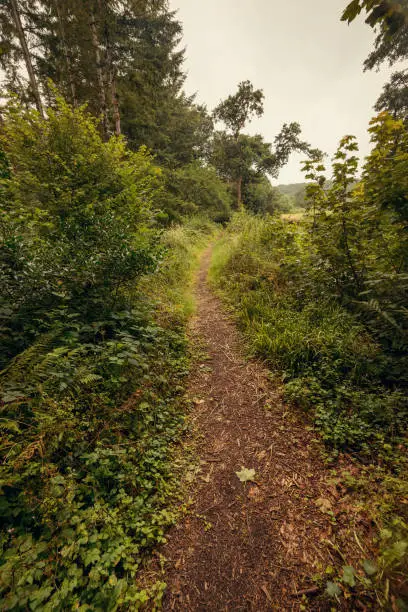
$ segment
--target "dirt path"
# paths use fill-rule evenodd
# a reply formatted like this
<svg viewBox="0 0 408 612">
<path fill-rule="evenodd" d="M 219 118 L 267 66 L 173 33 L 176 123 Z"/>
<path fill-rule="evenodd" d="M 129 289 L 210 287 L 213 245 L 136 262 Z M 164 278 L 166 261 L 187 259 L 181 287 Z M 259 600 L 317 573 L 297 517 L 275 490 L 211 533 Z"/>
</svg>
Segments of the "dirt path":
<svg viewBox="0 0 408 612">
<path fill-rule="evenodd" d="M 275 610 L 326 610 L 332 607 L 321 599 L 311 576 L 323 572 L 332 561 L 329 548 L 322 540 L 332 537 L 332 519 L 327 513 L 334 501 L 325 482 L 327 475 L 324 465 L 313 450 L 312 435 L 301 421 L 292 416 L 282 402 L 278 392 L 268 380 L 267 372 L 259 363 L 246 361 L 243 356 L 242 341 L 232 322 L 228 319 L 219 300 L 210 290 L 206 279 L 212 253 L 208 249 L 203 259 L 196 290 L 198 309 L 192 332 L 194 341 L 203 341 L 209 358 L 198 365 L 190 383 L 190 394 L 197 399 L 194 417 L 202 437 L 200 452 L 202 470 L 195 484 L 193 513 L 171 531 L 163 553 L 167 560 L 166 571 L 167 592 L 164 601 L 164 610 L 206 611 Z M 242 484 L 235 473 L 243 467 L 256 470 L 255 483 Z M 307 608 L 302 608 L 302 592 L 311 598 Z"/>
</svg>

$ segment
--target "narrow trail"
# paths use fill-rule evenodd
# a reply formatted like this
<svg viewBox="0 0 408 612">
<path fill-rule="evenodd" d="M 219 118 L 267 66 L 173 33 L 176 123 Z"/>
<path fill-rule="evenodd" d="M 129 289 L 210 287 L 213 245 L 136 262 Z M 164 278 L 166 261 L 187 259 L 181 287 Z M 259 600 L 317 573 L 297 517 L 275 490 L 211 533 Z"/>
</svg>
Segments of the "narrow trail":
<svg viewBox="0 0 408 612">
<path fill-rule="evenodd" d="M 192 330 L 192 341 L 203 343 L 209 359 L 197 364 L 190 383 L 190 395 L 197 399 L 194 418 L 201 436 L 200 449 L 201 471 L 195 484 L 193 513 L 171 531 L 162 553 L 166 559 L 166 580 L 168 587 L 163 604 L 164 610 L 206 611 L 275 610 L 301 610 L 302 592 L 313 597 L 308 609 L 329 611 L 331 606 L 315 597 L 316 587 L 310 578 L 332 563 L 329 547 L 321 541 L 332 536 L 331 517 L 320 508 L 322 500 L 330 505 L 330 491 L 326 482 L 327 473 L 322 462 L 313 450 L 312 435 L 301 421 L 289 413 L 261 364 L 244 360 L 242 339 L 217 298 L 206 283 L 211 256 L 211 248 L 204 255 L 196 286 L 197 311 Z M 235 473 L 243 467 L 256 470 L 255 483 L 242 484 Z"/>
</svg>

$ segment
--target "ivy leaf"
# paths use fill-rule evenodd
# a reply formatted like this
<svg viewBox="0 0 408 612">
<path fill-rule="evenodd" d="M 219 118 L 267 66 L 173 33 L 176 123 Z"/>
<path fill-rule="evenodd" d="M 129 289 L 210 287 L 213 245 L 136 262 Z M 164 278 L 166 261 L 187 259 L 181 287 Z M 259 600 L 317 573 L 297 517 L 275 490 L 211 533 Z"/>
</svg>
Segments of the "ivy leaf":
<svg viewBox="0 0 408 612">
<path fill-rule="evenodd" d="M 363 561 L 363 566 L 364 570 L 368 576 L 372 576 L 377 573 L 378 569 L 378 568 L 375 562 L 367 559 Z"/>
<path fill-rule="evenodd" d="M 343 569 L 343 573 L 342 582 L 350 586 L 350 587 L 354 587 L 356 585 L 355 576 L 355 571 L 353 567 L 351 566 L 344 566 Z"/>
<path fill-rule="evenodd" d="M 342 592 L 338 584 L 328 581 L 326 587 L 326 592 L 330 598 L 338 597 L 341 593 Z"/>
<path fill-rule="evenodd" d="M 243 467 L 240 472 L 236 472 L 236 474 L 240 481 L 244 483 L 250 481 L 254 481 L 255 475 L 255 470 L 246 468 Z"/>
</svg>

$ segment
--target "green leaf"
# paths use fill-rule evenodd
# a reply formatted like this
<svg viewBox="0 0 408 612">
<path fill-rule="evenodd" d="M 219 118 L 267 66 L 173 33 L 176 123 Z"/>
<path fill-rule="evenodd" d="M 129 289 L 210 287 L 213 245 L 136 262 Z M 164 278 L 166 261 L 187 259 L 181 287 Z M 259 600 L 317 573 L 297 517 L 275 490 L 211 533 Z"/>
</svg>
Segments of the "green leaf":
<svg viewBox="0 0 408 612">
<path fill-rule="evenodd" d="M 250 481 L 254 481 L 255 475 L 255 470 L 246 468 L 243 467 L 240 472 L 236 472 L 236 474 L 240 481 L 244 483 Z"/>
<path fill-rule="evenodd" d="M 326 587 L 326 593 L 327 593 L 329 597 L 333 598 L 337 597 L 342 594 L 341 593 L 341 588 L 337 584 L 330 581 L 328 581 Z"/>
<path fill-rule="evenodd" d="M 351 566 L 344 566 L 343 569 L 343 573 L 342 582 L 348 585 L 353 588 L 356 584 L 355 577 L 355 571 L 353 567 Z"/>
<path fill-rule="evenodd" d="M 360 14 L 361 10 L 360 4 L 360 0 L 353 0 L 353 1 L 349 3 L 349 4 L 344 11 L 341 18 L 342 21 L 346 21 L 350 23 Z"/>
<path fill-rule="evenodd" d="M 364 570 L 368 576 L 372 576 L 377 573 L 378 569 L 378 567 L 374 561 L 367 559 L 363 561 L 363 566 Z"/>
</svg>

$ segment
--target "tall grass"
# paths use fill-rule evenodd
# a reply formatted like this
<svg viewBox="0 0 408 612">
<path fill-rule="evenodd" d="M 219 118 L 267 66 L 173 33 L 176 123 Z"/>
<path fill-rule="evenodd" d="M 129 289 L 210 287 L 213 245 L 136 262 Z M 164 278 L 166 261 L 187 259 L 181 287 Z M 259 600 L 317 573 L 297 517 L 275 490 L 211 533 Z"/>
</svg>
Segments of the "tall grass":
<svg viewBox="0 0 408 612">
<path fill-rule="evenodd" d="M 185 224 L 176 225 L 166 230 L 163 235 L 161 241 L 163 249 L 163 261 L 156 274 L 145 277 L 141 282 L 139 288 L 155 302 L 160 319 L 163 324 L 167 321 L 167 325 L 183 325 L 194 311 L 195 307 L 193 288 L 195 273 L 199 267 L 200 257 L 203 250 L 216 235 L 219 231 L 218 226 L 205 217 L 196 216 L 187 220 Z"/>
<path fill-rule="evenodd" d="M 390 441 L 397 445 L 405 429 L 408 408 L 406 400 L 398 388 L 389 386 L 387 379 L 388 359 L 355 316 L 335 301 L 321 284 L 322 280 L 310 266 L 308 237 L 303 227 L 290 224 L 281 219 L 263 219 L 242 214 L 234 218 L 228 231 L 215 247 L 210 274 L 211 280 L 234 310 L 238 321 L 245 334 L 250 352 L 266 361 L 271 368 L 279 372 L 285 381 L 287 398 L 311 413 L 325 440 L 334 450 L 347 447 L 370 453 Z"/>
<path fill-rule="evenodd" d="M 316 269 L 311 265 L 308 235 L 302 224 L 289 224 L 285 219 L 259 218 L 240 213 L 234 217 L 227 231 L 215 246 L 210 274 L 210 280 L 232 310 L 245 336 L 250 353 L 263 359 L 281 381 L 287 402 L 308 413 L 329 449 L 331 460 L 343 449 L 361 460 L 359 471 L 339 473 L 339 481 L 346 490 L 358 492 L 359 501 L 378 528 L 378 572 L 370 584 L 379 602 L 389 598 L 390 582 L 398 595 L 405 592 L 408 563 L 408 507 L 404 501 L 408 494 L 406 446 L 406 426 L 408 419 L 407 395 L 395 382 L 392 357 L 386 355 L 354 314 L 340 305 L 331 295 L 330 280 L 322 270 Z M 403 603 L 397 609 L 406 610 Z"/>
</svg>

